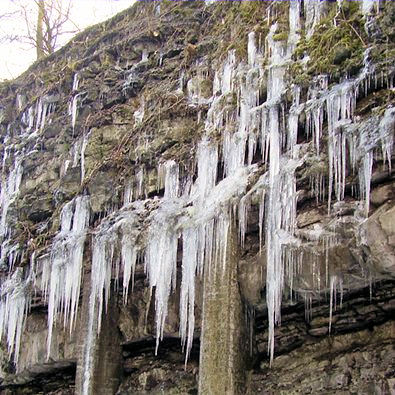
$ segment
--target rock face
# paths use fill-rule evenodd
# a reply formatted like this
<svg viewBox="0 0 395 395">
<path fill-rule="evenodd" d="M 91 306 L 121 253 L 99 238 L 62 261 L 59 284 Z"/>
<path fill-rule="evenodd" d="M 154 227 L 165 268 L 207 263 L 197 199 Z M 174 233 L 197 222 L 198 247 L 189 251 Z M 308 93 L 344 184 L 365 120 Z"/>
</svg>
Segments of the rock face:
<svg viewBox="0 0 395 395">
<path fill-rule="evenodd" d="M 4 394 L 154 394 L 325 393 L 394 394 L 395 227 L 393 152 L 395 116 L 394 97 L 394 41 L 395 3 L 391 1 L 332 2 L 307 0 L 260 2 L 139 2 L 119 15 L 76 36 L 64 49 L 34 65 L 16 80 L 0 84 L 0 129 L 2 164 L 0 242 L 0 389 Z"/>
</svg>

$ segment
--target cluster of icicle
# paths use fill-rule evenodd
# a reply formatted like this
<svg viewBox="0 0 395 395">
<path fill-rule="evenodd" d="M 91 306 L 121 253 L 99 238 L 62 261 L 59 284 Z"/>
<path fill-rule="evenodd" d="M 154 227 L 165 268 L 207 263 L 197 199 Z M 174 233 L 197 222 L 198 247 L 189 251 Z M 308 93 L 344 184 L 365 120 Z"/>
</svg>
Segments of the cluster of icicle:
<svg viewBox="0 0 395 395">
<path fill-rule="evenodd" d="M 25 148 L 21 148 L 17 145 L 11 143 L 12 136 L 18 135 L 23 140 L 32 140 L 46 125 L 48 116 L 55 111 L 55 105 L 56 97 L 49 95 L 39 98 L 35 104 L 26 109 L 23 96 L 18 95 L 16 100 L 18 110 L 22 112 L 21 119 L 17 128 L 15 128 L 9 123 L 3 143 L 4 149 L 2 164 L 1 179 L 0 206 L 1 208 L 0 229 L 1 251 L 0 266 L 5 267 L 8 261 L 8 266 L 11 271 L 20 253 L 18 245 L 12 244 L 12 233 L 10 225 L 9 208 L 18 196 L 23 173 L 23 159 L 32 154 L 35 150 L 27 152 Z"/>
<path fill-rule="evenodd" d="M 0 200 L 0 237 L 1 245 L 0 264 L 3 269 L 8 269 L 9 275 L 4 277 L 0 289 L 0 340 L 6 332 L 9 355 L 14 354 L 14 361 L 18 360 L 21 335 L 25 319 L 30 303 L 33 288 L 37 286 L 41 289 L 48 303 L 48 357 L 51 349 L 52 333 L 59 312 L 64 316 L 64 325 L 69 325 L 71 331 L 74 327 L 79 301 L 82 267 L 82 259 L 86 233 L 89 223 L 89 197 L 78 197 L 64 206 L 61 215 L 61 229 L 55 239 L 49 255 L 37 258 L 39 265 L 38 271 L 43 272 L 40 284 L 32 283 L 33 276 L 31 269 L 28 274 L 21 268 L 14 269 L 15 264 L 23 258 L 23 251 L 13 238 L 13 220 L 9 214 L 9 208 L 18 197 L 23 174 L 23 160 L 35 152 L 36 148 L 26 151 L 10 143 L 12 136 L 16 134 L 26 141 L 37 139 L 46 125 L 51 123 L 50 115 L 56 110 L 56 102 L 59 98 L 55 95 L 47 95 L 40 98 L 31 106 L 26 108 L 24 95 L 18 95 L 16 103 L 21 115 L 20 122 L 16 129 L 9 125 L 4 140 L 4 147 Z M 85 177 L 84 155 L 89 136 L 89 132 L 82 136 L 71 149 L 71 160 L 66 160 L 61 171 L 61 177 L 67 172 L 69 166 L 75 167 L 81 165 L 81 184 Z M 72 97 L 69 108 L 74 131 L 80 94 L 76 94 L 79 84 L 79 77 L 77 73 L 73 80 Z"/>
<path fill-rule="evenodd" d="M 29 151 L 25 148 L 21 148 L 17 145 L 11 143 L 13 136 L 17 135 L 23 140 L 32 140 L 43 130 L 48 121 L 49 115 L 55 111 L 56 97 L 49 95 L 40 98 L 31 106 L 26 108 L 23 95 L 17 95 L 16 105 L 21 114 L 20 122 L 17 126 L 9 124 L 4 137 L 4 146 L 1 175 L 0 210 L 0 244 L 1 248 L 0 257 L 0 266 L 3 271 L 8 271 L 8 275 L 2 278 L 0 289 L 0 341 L 5 333 L 9 355 L 14 355 L 14 361 L 18 361 L 21 337 L 26 316 L 30 305 L 32 285 L 35 280 L 34 271 L 34 256 L 32 256 L 29 272 L 20 267 L 15 268 L 16 263 L 23 259 L 24 251 L 14 239 L 15 217 L 9 210 L 18 197 L 23 175 L 23 159 L 35 152 L 35 148 Z"/>
<path fill-rule="evenodd" d="M 182 274 L 180 296 L 180 334 L 187 360 L 192 344 L 194 328 L 195 277 L 207 270 L 221 270 L 226 264 L 226 254 L 232 216 L 238 213 L 240 240 L 243 245 L 248 224 L 248 212 L 252 204 L 258 204 L 261 246 L 265 246 L 267 262 L 267 302 L 269 322 L 269 353 L 272 360 L 274 351 L 274 328 L 281 318 L 281 306 L 286 270 L 293 273 L 295 254 L 289 252 L 301 242 L 295 237 L 297 197 L 295 171 L 304 163 L 303 146 L 297 143 L 299 117 L 303 112 L 306 117 L 306 127 L 311 135 L 316 155 L 320 156 L 325 118 L 328 124 L 329 178 L 328 182 L 329 208 L 332 190 L 339 202 L 343 199 L 347 172 L 358 169 L 361 196 L 364 200 L 367 214 L 374 153 L 380 145 L 387 160 L 391 162 L 395 109 L 389 107 L 383 117 L 373 116 L 363 125 L 355 123 L 354 114 L 357 98 L 365 93 L 376 76 L 366 53 L 365 66 L 358 77 L 328 88 L 324 78 L 317 84 L 312 84 L 306 103 L 300 103 L 300 88 L 292 86 L 293 104 L 285 115 L 283 96 L 287 89 L 285 77 L 292 53 L 299 39 L 301 5 L 300 1 L 290 1 L 289 34 L 287 42 L 276 41 L 277 23 L 271 26 L 264 48 L 257 47 L 255 33 L 248 34 L 248 61 L 237 63 L 234 51 L 230 51 L 225 62 L 215 73 L 212 98 L 207 101 L 209 105 L 204 136 L 197 147 L 197 179 L 193 182 L 192 177 L 180 178 L 178 163 L 171 161 L 163 162 L 158 169 L 160 182 L 164 188 L 164 197 L 143 200 L 143 168 L 138 169 L 135 179 L 126 183 L 124 206 L 104 219 L 93 233 L 91 283 L 87 337 L 84 350 L 84 394 L 89 392 L 95 339 L 100 327 L 102 313 L 108 303 L 112 279 L 123 278 L 123 297 L 126 304 L 130 285 L 133 281 L 136 261 L 143 260 L 151 288 L 155 288 L 157 347 L 164 333 L 169 297 L 176 286 L 178 244 L 182 237 Z M 41 287 L 48 301 L 48 353 L 50 352 L 52 331 L 59 314 L 63 314 L 64 322 L 72 330 L 76 319 L 82 272 L 83 248 L 89 223 L 89 197 L 77 197 L 62 209 L 61 230 L 55 239 L 49 256 L 44 260 Z M 2 286 L 0 314 L 1 329 L 7 332 L 9 349 L 17 349 L 23 322 L 16 321 L 17 312 L 27 309 L 28 301 L 12 304 L 7 281 L 13 281 L 13 274 Z M 313 29 L 322 11 L 320 1 L 304 1 L 308 29 Z M 200 98 L 196 82 L 187 84 L 191 105 L 207 102 Z M 70 111 L 74 128 L 77 111 L 75 91 L 79 89 L 76 75 Z M 74 150 L 80 154 L 81 169 L 88 137 L 88 133 Z M 267 100 L 260 105 L 260 86 L 263 78 L 267 78 Z M 264 162 L 262 167 L 252 163 L 259 148 Z M 334 294 L 340 279 L 331 276 L 330 287 Z M 223 178 L 219 181 L 217 171 L 219 163 L 223 164 Z M 135 118 L 139 123 L 144 115 L 143 104 Z M 16 193 L 11 185 L 5 195 L 8 200 Z M 211 136 L 222 135 L 221 145 Z M 236 96 L 237 108 L 229 110 Z M 265 56 L 269 65 L 262 66 Z M 323 189 L 317 188 L 320 197 Z"/>
<path fill-rule="evenodd" d="M 82 136 L 78 137 L 72 146 L 66 158 L 63 162 L 60 172 L 61 177 L 65 176 L 70 168 L 80 167 L 81 180 L 81 184 L 83 184 L 85 176 L 85 151 L 89 142 L 90 130 L 88 130 L 83 132 Z M 79 107 L 81 106 L 81 98 L 87 92 L 81 91 L 79 93 L 80 81 L 80 76 L 78 72 L 74 74 L 71 95 L 68 105 L 68 111 L 71 118 L 71 124 L 73 136 L 76 134 L 76 125 Z"/>
<path fill-rule="evenodd" d="M 206 133 L 199 145 L 197 159 L 198 177 L 194 183 L 189 179 L 180 182 L 177 163 L 169 160 L 159 168 L 159 175 L 164 179 L 165 195 L 150 212 L 150 216 L 143 221 L 141 202 L 131 203 L 131 188 L 129 183 L 126 188 L 127 204 L 100 226 L 94 237 L 91 308 L 91 323 L 100 322 L 101 310 L 108 300 L 111 278 L 124 272 L 123 284 L 125 302 L 130 278 L 139 255 L 144 256 L 145 268 L 151 287 L 155 289 L 155 301 L 157 332 L 157 345 L 163 334 L 167 314 L 169 294 L 175 289 L 178 241 L 181 237 L 183 248 L 180 299 L 180 332 L 182 344 L 186 346 L 186 359 L 192 345 L 194 320 L 195 276 L 206 270 L 226 265 L 225 258 L 232 214 L 238 206 L 241 243 L 245 238 L 249 206 L 258 199 L 260 210 L 260 226 L 261 240 L 264 235 L 267 258 L 267 300 L 269 315 L 269 354 L 273 358 L 275 324 L 280 322 L 282 293 L 286 266 L 292 270 L 294 255 L 287 253 L 287 247 L 298 245 L 299 241 L 294 237 L 297 200 L 295 170 L 304 162 L 300 155 L 301 148 L 297 143 L 299 114 L 305 113 L 316 151 L 319 156 L 325 112 L 329 120 L 329 190 L 335 189 L 337 201 L 344 198 L 346 148 L 341 133 L 347 133 L 346 127 L 353 124 L 353 114 L 357 97 L 362 95 L 375 74 L 365 57 L 365 67 L 358 78 L 337 85 L 331 89 L 312 87 L 308 103 L 300 103 L 299 87 L 293 87 L 293 104 L 285 120 L 281 95 L 286 91 L 285 74 L 293 50 L 297 43 L 300 26 L 300 2 L 290 2 L 290 32 L 287 44 L 273 40 L 278 25 L 271 26 L 264 53 L 256 47 L 254 32 L 248 35 L 248 63 L 237 63 L 234 52 L 230 52 L 220 71 L 215 74 L 213 92 L 205 125 Z M 349 132 L 353 137 L 351 151 L 355 153 L 351 160 L 353 167 L 362 162 L 360 174 L 361 193 L 368 205 L 370 179 L 372 169 L 360 155 L 370 156 L 364 143 L 365 134 Z M 391 158 L 393 121 L 393 109 L 389 109 L 383 118 L 377 120 L 377 135 L 373 137 L 372 150 L 381 142 L 387 158 Z M 261 175 L 255 185 L 249 185 L 250 176 L 259 170 L 252 163 L 258 145 L 269 168 L 268 172 Z M 265 54 L 269 60 L 267 101 L 259 106 L 259 83 L 265 71 L 261 65 Z M 186 84 L 191 105 L 206 103 L 206 99 L 200 98 L 197 81 Z M 148 222 L 146 243 L 137 242 L 137 229 L 143 228 L 142 222 Z M 233 112 L 225 111 L 224 104 L 231 103 L 233 94 L 238 98 L 238 109 Z M 209 137 L 219 131 L 222 135 L 222 148 Z M 224 170 L 223 179 L 217 183 L 217 167 L 221 160 Z M 305 7 L 312 7 L 317 14 L 321 11 L 316 2 L 306 2 Z M 333 293 L 339 280 L 332 276 L 330 286 Z M 89 353 L 90 345 L 87 349 L 86 373 L 89 377 Z M 312 29 L 318 16 L 310 22 Z M 95 329 L 90 332 L 94 342 Z M 331 294 L 331 301 L 336 300 Z"/>
<path fill-rule="evenodd" d="M 29 291 L 30 279 L 24 280 L 23 269 L 18 267 L 1 285 L 0 296 L 0 339 L 2 339 L 3 333 L 6 334 L 7 346 L 9 355 L 15 354 L 15 362 L 18 362 L 21 339 L 25 318 L 28 311 L 30 302 Z"/>
<path fill-rule="evenodd" d="M 53 328 L 56 322 L 56 319 L 60 312 L 64 315 L 64 326 L 69 325 L 70 331 L 73 329 L 78 308 L 80 292 L 84 245 L 86 236 L 86 232 L 89 225 L 89 216 L 90 212 L 89 197 L 83 196 L 74 199 L 63 207 L 61 215 L 61 230 L 56 236 L 52 245 L 49 259 L 43 259 L 42 271 L 41 288 L 45 299 L 48 301 L 48 325 L 47 348 L 48 357 L 50 354 Z"/>
</svg>

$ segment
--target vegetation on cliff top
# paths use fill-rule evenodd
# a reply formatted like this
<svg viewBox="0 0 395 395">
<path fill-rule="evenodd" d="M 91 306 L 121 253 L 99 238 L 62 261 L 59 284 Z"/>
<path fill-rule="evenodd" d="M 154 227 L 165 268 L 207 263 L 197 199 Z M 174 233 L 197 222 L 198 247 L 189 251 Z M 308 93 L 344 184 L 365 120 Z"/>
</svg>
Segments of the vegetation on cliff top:
<svg viewBox="0 0 395 395">
<path fill-rule="evenodd" d="M 326 74 L 330 75 L 332 81 L 339 80 L 340 77 L 346 75 L 354 75 L 362 66 L 363 58 L 363 54 L 366 47 L 367 37 L 364 26 L 364 20 L 360 12 L 360 5 L 356 2 L 345 1 L 340 9 L 335 4 L 332 5 L 326 17 L 324 17 L 318 25 L 310 38 L 303 35 L 297 46 L 295 53 L 296 60 L 301 60 L 304 56 L 308 56 L 307 68 L 303 67 L 301 63 L 296 62 L 292 65 L 291 70 L 294 82 L 301 84 L 309 82 L 312 76 L 320 74 Z"/>
</svg>

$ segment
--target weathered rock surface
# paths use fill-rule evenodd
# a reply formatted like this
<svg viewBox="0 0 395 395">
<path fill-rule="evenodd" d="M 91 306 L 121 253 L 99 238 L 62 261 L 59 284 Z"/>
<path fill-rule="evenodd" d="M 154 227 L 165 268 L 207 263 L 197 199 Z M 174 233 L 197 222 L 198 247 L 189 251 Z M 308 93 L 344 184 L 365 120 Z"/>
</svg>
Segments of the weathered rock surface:
<svg viewBox="0 0 395 395">
<path fill-rule="evenodd" d="M 34 65 L 16 80 L 0 84 L 0 150 L 3 161 L 1 194 L 1 307 L 9 294 L 17 301 L 19 282 L 6 283 L 18 267 L 26 280 L 20 294 L 31 296 L 31 307 L 24 323 L 18 362 L 7 351 L 7 333 L 3 333 L 0 350 L 0 390 L 5 394 L 188 394 L 203 393 L 258 393 L 395 394 L 394 326 L 395 306 L 395 229 L 393 137 L 394 133 L 394 63 L 393 31 L 395 8 L 393 1 L 378 1 L 379 12 L 366 11 L 363 17 L 358 2 L 324 2 L 306 1 L 296 33 L 291 31 L 290 2 L 140 2 L 119 15 L 78 35 L 64 49 Z M 267 352 L 268 330 L 267 271 L 269 267 L 266 216 L 261 209 L 259 179 L 269 168 L 268 154 L 259 138 L 247 143 L 258 148 L 251 157 L 251 170 L 244 195 L 249 195 L 245 234 L 240 229 L 240 196 L 221 206 L 219 212 L 232 212 L 231 254 L 226 255 L 227 269 L 216 273 L 216 277 L 195 276 L 193 345 L 187 366 L 180 342 L 180 292 L 184 271 L 182 225 L 174 219 L 178 240 L 174 289 L 170 293 L 162 337 L 157 350 L 157 287 L 150 288 L 143 259 L 151 221 L 164 199 L 166 180 L 158 166 L 171 160 L 178 164 L 180 189 L 187 191 L 198 177 L 196 160 L 203 134 L 220 147 L 215 184 L 226 178 L 224 132 L 236 132 L 241 122 L 244 82 L 257 80 L 255 109 L 269 107 L 273 92 L 284 88 L 269 85 L 278 64 L 270 64 L 269 27 L 276 21 L 278 28 L 272 39 L 281 46 L 284 59 L 290 42 L 294 53 L 285 63 L 285 86 L 279 107 L 283 151 L 290 143 L 288 119 L 297 112 L 298 164 L 295 169 L 295 229 L 281 253 L 287 260 L 282 288 L 283 302 L 280 325 L 275 329 L 275 353 L 271 368 Z M 53 256 L 52 246 L 64 224 L 60 214 L 67 204 L 78 196 L 89 196 L 89 223 L 85 232 L 81 292 L 75 296 L 79 309 L 72 329 L 59 311 L 48 358 L 47 349 L 49 297 L 42 285 L 45 275 L 41 258 Z M 111 287 L 104 292 L 112 295 L 100 321 L 91 322 L 91 279 L 96 273 L 92 266 L 95 238 L 103 224 L 114 224 L 132 201 L 138 206 L 136 223 L 130 226 L 137 235 L 137 262 L 126 297 L 122 292 L 124 269 L 120 269 L 119 241 L 123 230 L 116 228 L 107 262 L 116 261 L 105 276 Z M 369 46 L 369 64 L 376 68 L 346 99 L 342 96 L 335 126 L 332 131 L 324 98 L 346 89 L 341 77 L 357 77 L 364 68 L 364 51 Z M 218 86 L 229 49 L 240 68 L 229 71 L 229 92 L 223 94 Z M 196 214 L 193 198 L 189 198 L 177 218 Z M 348 146 L 331 166 L 331 144 Z M 265 127 L 254 121 L 258 113 L 252 111 L 247 121 L 255 125 L 252 134 Z M 378 130 L 387 132 L 388 147 L 373 133 Z M 254 32 L 256 46 L 252 50 L 248 32 Z M 337 190 L 344 173 L 344 196 Z M 358 145 L 350 144 L 360 136 L 367 138 Z M 355 99 L 351 115 L 346 104 Z M 91 366 L 92 377 L 87 381 L 87 365 Z M 313 134 L 321 121 L 321 136 Z M 372 146 L 371 157 L 361 155 Z M 292 41 L 295 34 L 301 33 L 298 43 Z M 369 192 L 361 180 L 369 180 Z M 174 226 L 166 221 L 163 231 Z M 70 302 L 64 299 L 59 310 Z M 320 138 L 320 153 L 315 143 Z M 94 332 L 101 323 L 101 333 Z"/>
</svg>

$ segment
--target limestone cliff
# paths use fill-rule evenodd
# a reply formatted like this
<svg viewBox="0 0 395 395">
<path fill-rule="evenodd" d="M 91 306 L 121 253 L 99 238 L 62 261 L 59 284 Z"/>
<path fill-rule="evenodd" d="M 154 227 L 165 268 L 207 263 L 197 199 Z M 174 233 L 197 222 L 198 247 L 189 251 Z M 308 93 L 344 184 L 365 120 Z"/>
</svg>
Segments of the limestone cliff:
<svg viewBox="0 0 395 395">
<path fill-rule="evenodd" d="M 1 352 L 0 387 L 4 394 L 119 394 L 152 393 L 183 394 L 328 393 L 389 394 L 395 392 L 394 329 L 395 222 L 393 152 L 395 116 L 394 93 L 394 38 L 395 6 L 392 1 L 293 1 L 234 2 L 174 1 L 138 2 L 121 14 L 76 36 L 65 48 L 35 64 L 16 80 L 0 84 L 0 126 L 2 166 L 1 203 L 0 322 Z"/>
</svg>

